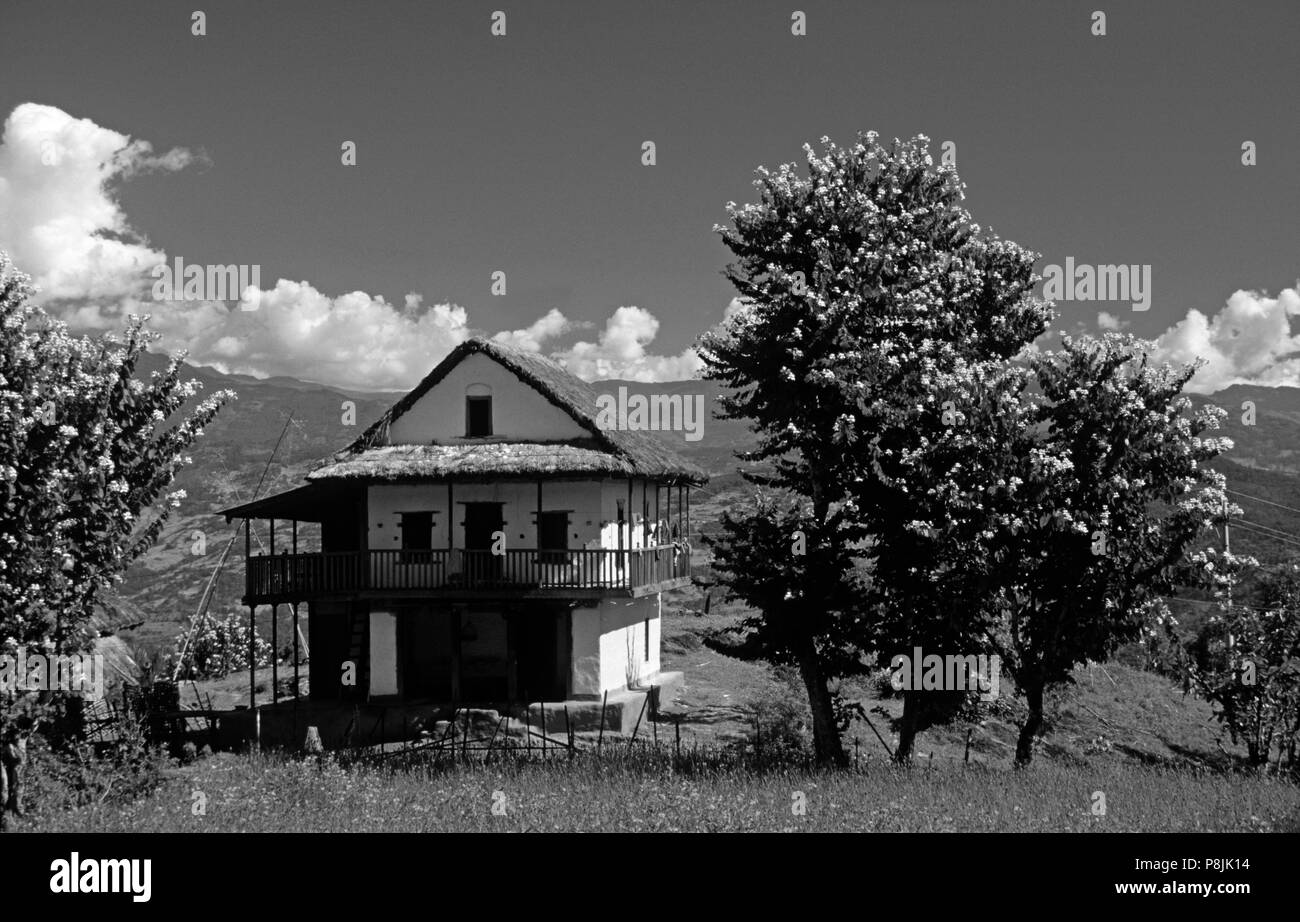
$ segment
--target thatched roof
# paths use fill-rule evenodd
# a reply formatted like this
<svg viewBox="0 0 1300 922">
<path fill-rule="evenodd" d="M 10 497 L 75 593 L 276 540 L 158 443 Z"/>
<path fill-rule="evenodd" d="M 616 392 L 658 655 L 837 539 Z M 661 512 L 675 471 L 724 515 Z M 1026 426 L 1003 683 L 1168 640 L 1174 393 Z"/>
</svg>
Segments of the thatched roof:
<svg viewBox="0 0 1300 922">
<path fill-rule="evenodd" d="M 501 443 L 461 445 L 398 445 L 368 449 L 308 474 L 309 480 L 362 479 L 380 481 L 459 478 L 495 475 L 556 475 L 627 476 L 636 472 L 628 462 L 611 453 L 595 448 L 563 443 Z"/>
<path fill-rule="evenodd" d="M 354 442 L 308 475 L 310 482 L 338 479 L 397 479 L 491 476 L 566 475 L 634 476 L 697 483 L 708 480 L 703 469 L 681 457 L 652 436 L 640 431 L 602 430 L 597 424 L 597 391 L 548 358 L 477 337 L 461 344 Z M 590 432 L 590 438 L 550 443 L 485 442 L 468 444 L 389 446 L 390 425 L 447 375 L 463 358 L 474 353 L 483 353 L 509 370 Z"/>
</svg>

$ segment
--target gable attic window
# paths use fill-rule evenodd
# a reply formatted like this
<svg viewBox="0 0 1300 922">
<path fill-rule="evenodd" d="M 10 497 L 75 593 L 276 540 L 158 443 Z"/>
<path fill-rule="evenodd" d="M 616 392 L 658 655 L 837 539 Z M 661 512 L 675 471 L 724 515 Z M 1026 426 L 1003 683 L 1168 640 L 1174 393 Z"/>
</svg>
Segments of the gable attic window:
<svg viewBox="0 0 1300 922">
<path fill-rule="evenodd" d="M 492 396 L 466 396 L 466 437 L 475 438 L 488 437 L 493 435 L 492 419 Z"/>
</svg>

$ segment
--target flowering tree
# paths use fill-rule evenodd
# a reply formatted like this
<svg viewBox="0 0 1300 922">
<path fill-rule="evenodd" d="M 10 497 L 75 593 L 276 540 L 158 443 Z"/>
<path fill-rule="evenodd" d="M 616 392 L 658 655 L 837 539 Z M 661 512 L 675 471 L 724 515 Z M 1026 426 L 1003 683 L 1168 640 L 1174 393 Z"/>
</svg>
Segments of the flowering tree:
<svg viewBox="0 0 1300 922">
<path fill-rule="evenodd" d="M 53 652 L 83 648 L 90 640 L 88 624 L 96 594 L 119 578 L 126 567 L 156 541 L 172 507 L 178 505 L 183 492 L 166 493 L 195 439 L 233 393 L 224 390 L 186 408 L 200 384 L 180 381 L 181 356 L 145 382 L 135 374 L 139 357 L 156 337 L 145 329 L 146 318 L 132 318 L 121 336 L 107 335 L 97 340 L 71 336 L 65 327 L 31 303 L 30 279 L 14 270 L 7 256 L 0 252 L 0 643 L 8 653 L 19 645 L 42 647 Z"/>
<path fill-rule="evenodd" d="M 178 677 L 184 679 L 218 678 L 249 667 L 249 634 L 252 629 L 245 618 L 235 611 L 222 618 L 206 617 L 191 639 L 188 631 L 183 631 L 175 638 L 176 656 L 181 658 Z M 271 662 L 273 654 L 270 644 L 254 632 L 255 666 L 264 666 Z"/>
<path fill-rule="evenodd" d="M 744 600 L 754 612 L 731 628 L 744 638 L 739 646 L 726 648 L 731 655 L 797 667 L 810 700 L 815 752 L 823 762 L 846 762 L 838 741 L 848 713 L 827 686 L 829 681 L 865 672 L 866 660 L 860 644 L 864 635 L 860 601 L 865 585 L 848 542 L 818 532 L 826 524 L 812 518 L 805 503 L 759 494 L 750 507 L 724 512 L 719 536 L 705 538 L 714 551 L 713 568 L 719 573 L 730 597 Z"/>
<path fill-rule="evenodd" d="M 936 380 L 964 362 L 1006 361 L 1045 330 L 1050 309 L 1032 295 L 1034 254 L 984 233 L 961 204 L 964 187 L 951 167 L 934 167 L 924 136 L 886 148 L 870 132 L 845 149 L 824 139 L 820 155 L 807 146 L 807 176 L 793 164 L 757 172 L 758 203 L 729 207 L 732 226 L 718 229 L 736 259 L 725 271 L 740 295 L 739 308 L 719 330 L 702 338 L 700 353 L 708 376 L 736 389 L 723 406 L 727 417 L 749 419 L 758 437 L 758 449 L 742 457 L 769 463 L 769 473 L 749 477 L 805 502 L 808 538 L 849 545 L 881 531 L 882 520 L 899 512 L 893 495 L 885 490 L 881 462 L 920 443 L 928 405 L 937 405 Z M 794 648 L 824 661 L 800 672 L 823 683 L 828 638 L 820 632 L 842 580 L 802 579 L 804 616 L 790 627 L 807 635 Z M 834 723 L 824 689 L 809 688 L 815 728 Z M 845 762 L 839 736 L 817 741 L 821 761 Z M 784 564 L 821 567 L 827 558 L 811 551 Z"/>
<path fill-rule="evenodd" d="M 1252 598 L 1234 605 L 1222 603 L 1222 612 L 1206 621 L 1192 644 L 1185 674 L 1196 692 L 1215 707 L 1217 719 L 1227 727 L 1234 742 L 1245 742 L 1251 766 L 1264 767 L 1276 746 L 1278 765 L 1284 761 L 1295 770 L 1297 745 L 1300 740 L 1300 567 L 1292 566 L 1265 575 Z"/>
<path fill-rule="evenodd" d="M 1120 644 L 1137 639 L 1151 623 L 1162 596 L 1179 584 L 1204 584 L 1208 561 L 1191 552 L 1198 538 L 1228 511 L 1222 477 L 1204 465 L 1232 444 L 1226 439 L 1202 436 L 1217 428 L 1224 411 L 1208 406 L 1193 414 L 1181 389 L 1196 369 L 1148 365 L 1148 343 L 1110 333 L 1101 340 L 1064 338 L 1061 350 L 1034 355 L 1025 367 L 1009 366 L 964 388 L 948 382 L 950 424 L 921 446 L 890 459 L 892 492 L 911 498 L 906 517 L 884 527 L 879 544 L 877 581 L 889 590 L 889 602 L 878 625 L 883 635 L 896 641 L 962 639 L 978 647 L 970 652 L 996 652 L 1029 707 L 1017 744 L 1016 764 L 1027 764 L 1044 717 L 1044 692 L 1068 679 L 1075 666 L 1109 657 Z"/>
</svg>

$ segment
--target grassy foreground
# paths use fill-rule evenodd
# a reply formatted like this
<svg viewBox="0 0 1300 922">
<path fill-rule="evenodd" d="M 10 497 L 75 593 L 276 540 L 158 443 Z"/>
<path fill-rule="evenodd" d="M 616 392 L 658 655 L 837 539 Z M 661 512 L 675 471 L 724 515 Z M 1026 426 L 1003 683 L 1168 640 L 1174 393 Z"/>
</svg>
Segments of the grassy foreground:
<svg viewBox="0 0 1300 922">
<path fill-rule="evenodd" d="M 487 766 L 418 766 L 405 771 L 361 764 L 345 768 L 332 759 L 302 761 L 271 755 L 218 755 L 177 771 L 149 796 L 124 804 L 87 806 L 52 816 L 40 826 L 49 831 L 240 832 L 459 831 L 1062 831 L 1284 831 L 1300 829 L 1300 789 L 1287 781 L 1114 764 L 1102 769 L 1044 763 L 1021 773 L 975 767 L 901 770 L 880 762 L 854 772 L 822 773 L 804 769 L 753 771 L 738 766 L 708 767 L 689 773 L 673 770 L 671 758 L 648 753 L 634 758 L 580 757 L 572 763 L 509 762 Z M 1095 814 L 1099 791 L 1104 797 L 1105 815 Z"/>
</svg>

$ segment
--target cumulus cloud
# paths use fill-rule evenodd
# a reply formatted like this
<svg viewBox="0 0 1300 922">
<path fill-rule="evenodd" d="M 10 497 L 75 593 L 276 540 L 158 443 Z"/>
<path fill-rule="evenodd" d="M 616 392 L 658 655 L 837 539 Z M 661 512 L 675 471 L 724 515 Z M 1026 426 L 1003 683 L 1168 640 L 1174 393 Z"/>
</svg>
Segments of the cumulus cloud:
<svg viewBox="0 0 1300 922">
<path fill-rule="evenodd" d="M 219 314 L 211 324 L 187 324 L 188 330 L 169 329 L 165 322 L 153 324 L 190 350 L 191 360 L 225 372 L 256 375 L 281 374 L 353 389 L 399 389 L 413 385 L 456 345 L 472 335 L 465 308 L 450 304 L 414 305 L 402 310 L 378 297 L 359 290 L 335 297 L 327 296 L 305 281 L 296 282 L 280 279 L 272 289 L 261 291 L 256 310 L 243 311 L 238 307 L 213 306 Z"/>
<path fill-rule="evenodd" d="M 171 259 L 132 227 L 115 194 L 117 184 L 149 170 L 180 170 L 204 158 L 180 147 L 157 155 L 150 144 L 49 106 L 25 102 L 8 115 L 0 143 L 0 243 L 20 269 L 33 276 L 45 308 L 81 332 L 119 327 L 125 313 L 148 313 L 165 349 L 188 351 L 190 361 L 226 372 L 259 376 L 286 375 L 347 388 L 384 390 L 410 387 L 453 348 L 475 333 L 464 307 L 447 303 L 426 305 L 420 292 L 406 292 L 399 305 L 360 290 L 331 297 L 306 281 L 278 280 L 271 288 L 247 288 L 242 303 L 200 300 L 159 302 L 152 299 L 153 269 Z M 585 378 L 616 376 L 648 381 L 689 377 L 699 365 L 690 349 L 673 358 L 646 353 L 659 322 L 645 310 L 624 307 L 614 313 L 597 343 L 578 342 L 572 349 L 553 352 L 557 339 L 582 327 L 554 308 L 523 329 L 497 333 L 494 339 L 534 351 L 547 351 Z"/>
<path fill-rule="evenodd" d="M 1125 321 L 1114 315 L 1106 311 L 1102 311 L 1098 313 L 1097 321 L 1098 325 L 1102 330 L 1109 331 L 1119 331 L 1129 326 L 1129 321 Z"/>
<path fill-rule="evenodd" d="M 1206 363 L 1187 386 L 1189 390 L 1199 393 L 1211 393 L 1237 383 L 1271 386 L 1300 386 L 1300 336 L 1291 333 L 1291 318 L 1300 315 L 1300 284 L 1271 298 L 1262 293 L 1239 290 L 1232 295 L 1222 309 L 1211 318 L 1194 309 L 1157 339 L 1155 359 L 1183 364 L 1201 357 Z"/>
<path fill-rule="evenodd" d="M 26 103 L 17 106 L 5 121 L 0 147 L 0 238 L 14 260 L 41 288 L 41 299 L 114 299 L 138 297 L 146 289 L 147 272 L 165 256 L 134 232 L 111 190 L 114 183 L 146 170 L 180 170 L 196 158 L 180 148 L 155 157 L 150 144 L 100 126 L 88 119 L 77 119 L 55 107 Z"/>
<path fill-rule="evenodd" d="M 738 297 L 733 297 L 724 309 L 723 321 L 725 322 L 730 320 L 735 316 L 750 309 L 750 305 L 747 304 Z"/>
<path fill-rule="evenodd" d="M 570 348 L 553 354 L 571 372 L 587 380 L 611 378 L 648 382 L 686 379 L 698 376 L 703 364 L 693 349 L 688 348 L 677 356 L 648 355 L 645 348 L 657 335 L 659 322 L 650 312 L 635 306 L 624 306 L 617 309 L 607 322 L 596 343 L 579 341 Z"/>
<path fill-rule="evenodd" d="M 567 333 L 574 325 L 558 309 L 554 308 L 527 328 L 494 334 L 493 339 L 497 342 L 534 352 L 541 352 L 543 343 Z"/>
</svg>

